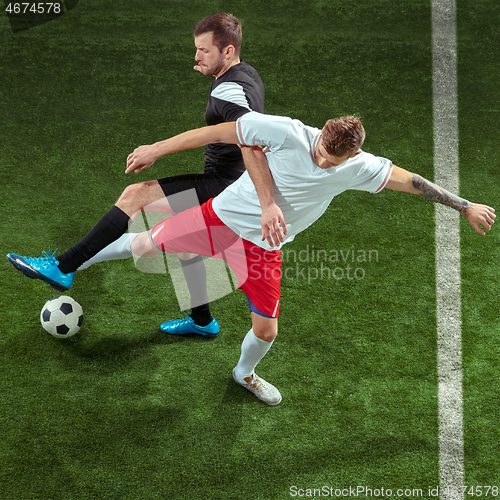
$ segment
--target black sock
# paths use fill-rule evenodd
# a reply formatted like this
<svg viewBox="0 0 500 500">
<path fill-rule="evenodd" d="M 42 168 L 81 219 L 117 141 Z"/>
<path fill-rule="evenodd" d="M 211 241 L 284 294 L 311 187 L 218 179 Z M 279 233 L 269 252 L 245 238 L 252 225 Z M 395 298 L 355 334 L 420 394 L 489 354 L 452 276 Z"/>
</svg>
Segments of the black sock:
<svg viewBox="0 0 500 500">
<path fill-rule="evenodd" d="M 200 326 L 207 326 L 212 320 L 209 304 L 207 289 L 206 269 L 202 256 L 197 256 L 189 260 L 180 260 L 182 268 L 191 297 L 191 316 L 194 322 Z"/>
<path fill-rule="evenodd" d="M 82 240 L 57 258 L 61 272 L 66 273 L 74 272 L 85 262 L 91 258 L 104 248 L 124 234 L 128 229 L 130 220 L 129 216 L 116 206 L 113 206 L 111 210 L 106 214 L 102 218 L 86 236 Z"/>
<path fill-rule="evenodd" d="M 210 311 L 209 303 L 203 305 L 191 308 L 191 316 L 194 322 L 199 326 L 203 327 L 208 325 L 213 319 Z"/>
</svg>

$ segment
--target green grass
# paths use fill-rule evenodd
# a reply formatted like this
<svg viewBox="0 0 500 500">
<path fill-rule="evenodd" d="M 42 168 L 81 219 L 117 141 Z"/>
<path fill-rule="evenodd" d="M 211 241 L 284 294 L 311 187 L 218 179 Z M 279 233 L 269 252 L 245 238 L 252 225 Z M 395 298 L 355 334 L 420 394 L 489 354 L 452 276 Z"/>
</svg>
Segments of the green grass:
<svg viewBox="0 0 500 500">
<path fill-rule="evenodd" d="M 377 194 L 347 192 L 336 199 L 323 218 L 282 250 L 289 252 L 283 266 L 290 279 L 283 280 L 279 336 L 257 371 L 280 388 L 284 401 L 274 409 L 262 404 L 232 382 L 231 374 L 250 323 L 246 298 L 240 290 L 211 304 L 222 331 L 216 340 L 164 337 L 158 323 L 180 315 L 169 275 L 140 273 L 129 261 L 102 263 L 78 275 L 70 294 L 83 306 L 86 317 L 80 333 L 64 342 L 46 335 L 38 322 L 40 308 L 54 294 L 44 284 L 23 279 L 5 260 L 1 263 L 0 378 L 0 490 L 5 500 L 199 499 L 273 500 L 290 497 L 290 486 L 305 488 L 364 486 L 371 488 L 421 488 L 425 494 L 439 482 L 434 245 L 434 207 L 419 198 L 388 191 Z M 229 11 L 244 21 L 243 59 L 256 67 L 266 86 L 266 112 L 291 116 L 318 128 L 331 116 L 360 113 L 368 133 L 365 149 L 432 180 L 433 172 L 432 83 L 430 1 L 276 1 L 115 2 L 82 0 L 71 12 L 51 22 L 13 35 L 6 15 L 0 17 L 1 251 L 37 255 L 49 246 L 64 251 L 86 234 L 130 182 L 202 170 L 203 151 L 188 151 L 164 158 L 138 176 L 124 176 L 125 158 L 136 147 L 202 125 L 210 80 L 193 71 L 194 46 L 191 33 L 195 23 L 212 12 Z M 467 484 L 500 485 L 498 441 L 498 309 L 496 305 L 499 247 L 497 228 L 482 239 L 462 219 L 462 249 L 465 475 Z M 461 195 L 495 207 L 498 181 L 499 9 L 493 1 L 461 0 L 458 5 Z M 344 269 L 344 279 L 307 279 L 319 263 L 301 261 L 298 252 L 312 250 L 372 252 L 372 261 L 350 263 L 364 279 L 347 279 L 346 262 L 322 261 L 325 266 Z"/>
<path fill-rule="evenodd" d="M 498 231 L 493 231 L 478 244 L 474 240 L 474 235 L 464 227 L 462 231 L 462 260 L 464 397 L 464 416 L 466 483 L 474 485 L 499 485 L 500 473 L 497 446 L 500 430 L 497 424 L 497 412 L 495 408 L 500 388 L 498 369 L 500 358 L 498 339 L 500 316 L 496 299 L 499 291 L 498 275 L 500 256 Z M 458 30 L 459 38 L 459 74 L 461 188 L 464 196 L 474 197 L 491 206 L 497 205 L 500 154 L 498 134 L 490 131 L 497 126 L 500 113 L 499 85 L 500 71 L 499 66 L 489 63 L 500 56 L 500 35 L 495 27 L 500 17 L 499 5 L 484 2 L 468 3 L 459 6 Z"/>
</svg>

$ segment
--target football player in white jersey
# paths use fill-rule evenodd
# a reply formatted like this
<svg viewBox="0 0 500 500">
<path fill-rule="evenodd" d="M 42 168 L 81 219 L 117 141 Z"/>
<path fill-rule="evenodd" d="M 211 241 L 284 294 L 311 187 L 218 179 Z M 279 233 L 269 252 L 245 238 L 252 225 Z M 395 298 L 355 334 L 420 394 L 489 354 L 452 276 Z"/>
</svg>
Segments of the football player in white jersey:
<svg viewBox="0 0 500 500">
<path fill-rule="evenodd" d="M 352 189 L 378 193 L 384 188 L 416 194 L 426 199 L 447 205 L 463 214 L 480 235 L 494 224 L 495 210 L 489 206 L 473 203 L 455 195 L 419 176 L 392 164 L 390 160 L 364 152 L 361 148 L 365 138 L 365 131 L 359 118 L 349 116 L 329 120 L 321 130 L 307 126 L 297 120 L 251 112 L 242 116 L 234 123 L 224 123 L 187 132 L 161 142 L 137 148 L 127 159 L 127 172 L 139 171 L 150 166 L 156 159 L 167 154 L 212 143 L 230 143 L 242 146 L 265 146 L 262 156 L 247 165 L 247 171 L 234 183 L 212 200 L 160 222 L 150 231 L 140 233 L 132 242 L 129 252 L 146 257 L 162 252 L 175 253 L 191 252 L 224 259 L 239 278 L 238 285 L 247 296 L 251 313 L 252 326 L 242 342 L 240 359 L 233 371 L 234 380 L 269 405 L 278 405 L 282 396 L 277 388 L 256 375 L 255 368 L 268 351 L 277 335 L 280 298 L 281 261 L 279 248 L 309 226 L 323 214 L 334 197 L 344 191 Z M 271 210 L 278 206 L 286 221 L 282 234 L 262 229 L 260 221 L 263 210 Z M 15 254 L 9 254 L 11 261 L 19 260 L 16 267 L 25 274 L 46 281 L 43 267 Z"/>
</svg>

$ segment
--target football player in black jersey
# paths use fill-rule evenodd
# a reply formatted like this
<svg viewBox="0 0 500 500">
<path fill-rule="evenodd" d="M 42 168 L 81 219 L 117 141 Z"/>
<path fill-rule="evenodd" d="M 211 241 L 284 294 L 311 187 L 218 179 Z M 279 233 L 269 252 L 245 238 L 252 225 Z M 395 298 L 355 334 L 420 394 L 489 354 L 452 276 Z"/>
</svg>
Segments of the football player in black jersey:
<svg viewBox="0 0 500 500">
<path fill-rule="evenodd" d="M 131 255 L 130 245 L 135 235 L 126 232 L 136 214 L 141 210 L 174 214 L 194 206 L 190 196 L 171 196 L 190 190 L 195 190 L 198 199 L 194 202 L 200 205 L 221 192 L 244 172 L 246 163 L 256 165 L 260 168 L 267 168 L 261 149 L 219 143 L 207 145 L 203 173 L 181 175 L 133 184 L 126 188 L 111 209 L 81 241 L 58 257 L 44 253 L 45 257 L 34 259 L 30 258 L 51 286 L 60 291 L 65 291 L 71 286 L 75 271 L 84 269 L 94 263 L 113 258 L 127 257 Z M 241 22 L 230 14 L 220 13 L 209 16 L 198 23 L 193 32 L 196 50 L 194 69 L 205 75 L 215 77 L 210 89 L 206 113 L 206 125 L 234 121 L 251 110 L 264 112 L 264 86 L 256 70 L 240 59 L 241 36 Z M 160 328 L 166 332 L 174 334 L 194 333 L 214 338 L 220 330 L 218 323 L 211 315 L 206 284 L 206 270 L 202 257 L 191 254 L 179 255 L 191 298 L 191 313 L 187 318 L 163 323 Z M 278 224 L 285 228 L 282 214 L 268 213 L 263 209 L 263 235 L 282 234 Z M 142 148 L 154 148 L 154 144 L 149 146 Z"/>
</svg>

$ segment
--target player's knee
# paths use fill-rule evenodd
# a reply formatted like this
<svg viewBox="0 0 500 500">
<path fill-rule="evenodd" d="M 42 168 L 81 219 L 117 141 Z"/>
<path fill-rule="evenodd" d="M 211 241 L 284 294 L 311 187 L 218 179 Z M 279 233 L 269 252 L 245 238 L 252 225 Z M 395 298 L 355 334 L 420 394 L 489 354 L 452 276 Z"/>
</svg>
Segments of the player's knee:
<svg viewBox="0 0 500 500">
<path fill-rule="evenodd" d="M 141 237 L 141 233 L 132 241 L 131 246 L 131 250 L 134 255 L 141 256 L 145 253 L 145 239 Z"/>
<path fill-rule="evenodd" d="M 199 255 L 195 253 L 178 253 L 177 255 L 181 261 L 188 261 L 193 259 L 197 257 Z"/>
<path fill-rule="evenodd" d="M 131 244 L 131 250 L 133 254 L 139 257 L 147 257 L 155 255 L 161 252 L 152 244 L 148 231 L 146 231 L 139 234 L 134 239 Z"/>
<path fill-rule="evenodd" d="M 277 323 L 274 321 L 270 321 L 268 322 L 259 322 L 259 324 L 253 326 L 254 335 L 258 338 L 264 341 L 268 342 L 272 342 L 276 338 L 277 334 Z"/>
<path fill-rule="evenodd" d="M 125 207 L 129 209 L 134 209 L 138 210 L 149 202 L 149 193 L 157 181 L 147 181 L 130 185 L 123 191 L 116 204 L 119 208 Z"/>
<path fill-rule="evenodd" d="M 118 199 L 116 205 L 120 207 L 131 204 L 132 200 L 136 199 L 141 189 L 140 184 L 134 184 L 127 186 Z"/>
</svg>

